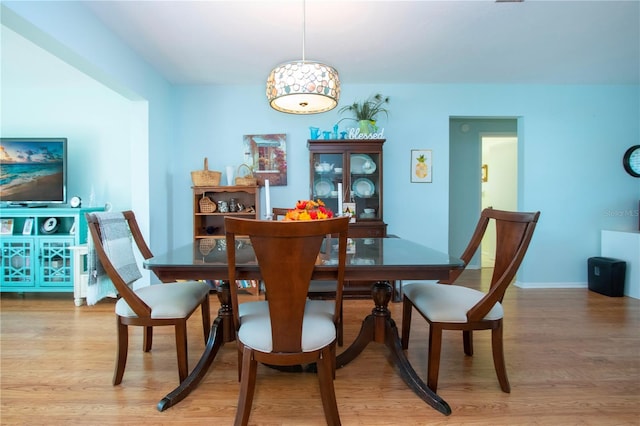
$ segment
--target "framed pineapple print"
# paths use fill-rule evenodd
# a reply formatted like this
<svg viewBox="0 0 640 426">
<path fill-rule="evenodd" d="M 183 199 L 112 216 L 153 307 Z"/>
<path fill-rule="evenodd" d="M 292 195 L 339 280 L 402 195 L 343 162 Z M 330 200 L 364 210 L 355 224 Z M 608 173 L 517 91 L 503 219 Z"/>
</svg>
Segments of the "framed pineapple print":
<svg viewBox="0 0 640 426">
<path fill-rule="evenodd" d="M 432 183 L 432 150 L 411 150 L 411 183 Z"/>
</svg>

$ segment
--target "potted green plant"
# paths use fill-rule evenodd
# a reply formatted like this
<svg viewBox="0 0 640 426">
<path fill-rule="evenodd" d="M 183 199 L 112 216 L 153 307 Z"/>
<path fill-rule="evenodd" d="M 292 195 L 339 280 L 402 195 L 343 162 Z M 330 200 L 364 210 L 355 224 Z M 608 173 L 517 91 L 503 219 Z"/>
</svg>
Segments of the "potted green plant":
<svg viewBox="0 0 640 426">
<path fill-rule="evenodd" d="M 356 101 L 352 104 L 340 108 L 339 113 L 350 112 L 355 116 L 343 118 L 354 120 L 359 122 L 360 132 L 367 134 L 377 131 L 376 120 L 377 115 L 383 113 L 388 117 L 388 110 L 383 106 L 389 103 L 389 96 L 385 97 L 378 93 L 361 102 Z"/>
</svg>

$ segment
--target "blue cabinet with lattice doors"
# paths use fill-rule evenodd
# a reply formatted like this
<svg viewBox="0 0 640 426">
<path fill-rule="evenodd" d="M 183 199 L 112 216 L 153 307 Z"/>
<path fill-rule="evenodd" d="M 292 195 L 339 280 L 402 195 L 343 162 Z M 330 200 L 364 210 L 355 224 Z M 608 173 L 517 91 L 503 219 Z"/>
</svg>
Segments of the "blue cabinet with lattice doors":
<svg viewBox="0 0 640 426">
<path fill-rule="evenodd" d="M 87 241 L 87 229 L 85 213 L 104 210 L 101 208 L 0 208 L 0 218 L 2 229 L 0 236 L 0 292 L 74 292 L 74 257 L 72 247 L 83 246 Z"/>
<path fill-rule="evenodd" d="M 36 275 L 33 265 L 36 265 L 35 259 L 35 242 L 33 238 L 21 238 L 15 239 L 2 236 L 0 240 L 1 265 L 2 273 L 0 276 L 0 285 L 3 289 L 14 288 L 35 287 Z"/>
</svg>

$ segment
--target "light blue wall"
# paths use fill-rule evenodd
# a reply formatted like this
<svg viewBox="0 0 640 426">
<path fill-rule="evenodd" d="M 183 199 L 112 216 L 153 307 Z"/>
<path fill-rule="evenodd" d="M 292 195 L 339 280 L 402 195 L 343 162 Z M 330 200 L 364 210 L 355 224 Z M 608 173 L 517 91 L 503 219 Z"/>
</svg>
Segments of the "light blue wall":
<svg viewBox="0 0 640 426">
<path fill-rule="evenodd" d="M 542 211 L 542 217 L 518 279 L 525 286 L 576 286 L 586 284 L 586 258 L 599 254 L 601 229 L 635 229 L 637 225 L 637 204 L 640 197 L 640 180 L 629 177 L 622 169 L 621 158 L 626 148 L 640 141 L 640 86 L 421 85 L 358 85 L 344 81 L 341 105 L 380 92 L 391 97 L 390 118 L 380 124 L 385 127 L 385 221 L 390 225 L 388 232 L 448 251 L 449 206 L 451 197 L 449 183 L 449 122 L 451 117 L 519 117 L 518 126 L 520 165 L 519 209 Z M 240 87 L 171 87 L 126 48 L 111 40 L 96 21 L 81 27 L 82 33 L 69 33 L 77 20 L 90 19 L 77 14 L 73 4 L 54 3 L 46 13 L 23 2 L 17 9 L 22 15 L 110 78 L 100 81 L 127 89 L 149 102 L 149 146 L 147 159 L 154 251 L 190 242 L 192 237 L 190 171 L 200 169 L 203 157 L 208 157 L 211 169 L 223 170 L 227 164 L 238 165 L 242 160 L 242 135 L 258 133 L 287 133 L 288 140 L 289 186 L 272 188 L 272 205 L 290 205 L 297 199 L 308 196 L 308 127 L 312 125 L 329 130 L 340 117 L 336 111 L 316 116 L 294 116 L 277 113 L 269 108 L 265 99 L 263 82 Z M 433 184 L 411 184 L 409 177 L 410 149 L 433 149 Z"/>
<path fill-rule="evenodd" d="M 164 251 L 172 244 L 170 240 L 171 216 L 167 214 L 172 204 L 170 191 L 172 175 L 170 150 L 166 147 L 172 146 L 174 129 L 172 119 L 175 114 L 172 98 L 173 88 L 160 75 L 108 30 L 79 2 L 27 2 L 5 1 L 0 6 L 2 24 L 55 55 L 103 85 L 131 101 L 131 111 L 130 130 L 127 136 L 131 141 L 130 150 L 132 164 L 130 188 L 131 196 L 131 208 L 135 207 L 136 212 L 155 250 Z M 109 176 L 96 177 L 96 186 L 108 185 Z M 164 212 L 161 214 L 151 214 L 152 210 Z M 56 104 L 61 109 L 60 100 L 56 99 Z"/>
<path fill-rule="evenodd" d="M 366 86 L 345 84 L 341 102 L 347 103 L 378 91 L 391 97 L 391 116 L 385 125 L 385 218 L 391 233 L 448 251 L 449 205 L 480 194 L 476 189 L 467 194 L 449 193 L 449 117 L 520 117 L 519 150 L 522 156 L 520 171 L 519 206 L 521 210 L 541 210 L 542 216 L 529 253 L 518 278 L 521 285 L 583 285 L 586 281 L 586 258 L 599 255 L 600 229 L 635 229 L 637 225 L 637 203 L 640 198 L 640 181 L 627 175 L 621 167 L 621 157 L 628 146 L 638 142 L 639 91 L 637 86 L 386 85 Z M 238 164 L 242 159 L 242 135 L 248 133 L 287 133 L 291 179 L 287 187 L 272 190 L 273 205 L 290 205 L 297 199 L 308 195 L 308 153 L 306 149 L 307 129 L 311 124 L 328 130 L 340 117 L 335 111 L 319 116 L 290 116 L 270 111 L 265 100 L 262 86 L 249 87 L 205 88 L 178 88 L 178 103 L 182 109 L 179 122 L 180 139 L 191 148 L 176 188 L 189 185 L 189 170 L 200 168 L 200 157 L 208 156 L 211 169 L 223 170 L 226 164 Z M 433 184 L 411 184 L 409 178 L 409 161 L 410 149 L 433 149 Z M 185 219 L 176 223 L 175 242 L 190 240 L 190 210 L 180 207 L 189 205 L 189 194 L 184 192 L 174 214 Z M 609 211 L 628 212 L 620 216 L 612 216 Z M 474 212 L 469 226 L 474 226 L 477 216 Z M 475 131 L 480 132 L 490 127 L 478 126 Z"/>
</svg>

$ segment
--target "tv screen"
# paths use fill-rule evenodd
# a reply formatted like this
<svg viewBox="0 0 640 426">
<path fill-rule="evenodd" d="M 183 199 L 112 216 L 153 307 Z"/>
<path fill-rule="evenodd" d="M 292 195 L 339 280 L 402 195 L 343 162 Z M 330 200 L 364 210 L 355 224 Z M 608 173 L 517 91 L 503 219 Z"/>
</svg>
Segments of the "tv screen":
<svg viewBox="0 0 640 426">
<path fill-rule="evenodd" d="M 67 172 L 66 168 L 67 156 L 67 138 L 0 138 L 0 201 L 9 204 L 27 205 L 32 204 L 66 203 L 66 188 Z"/>
</svg>

